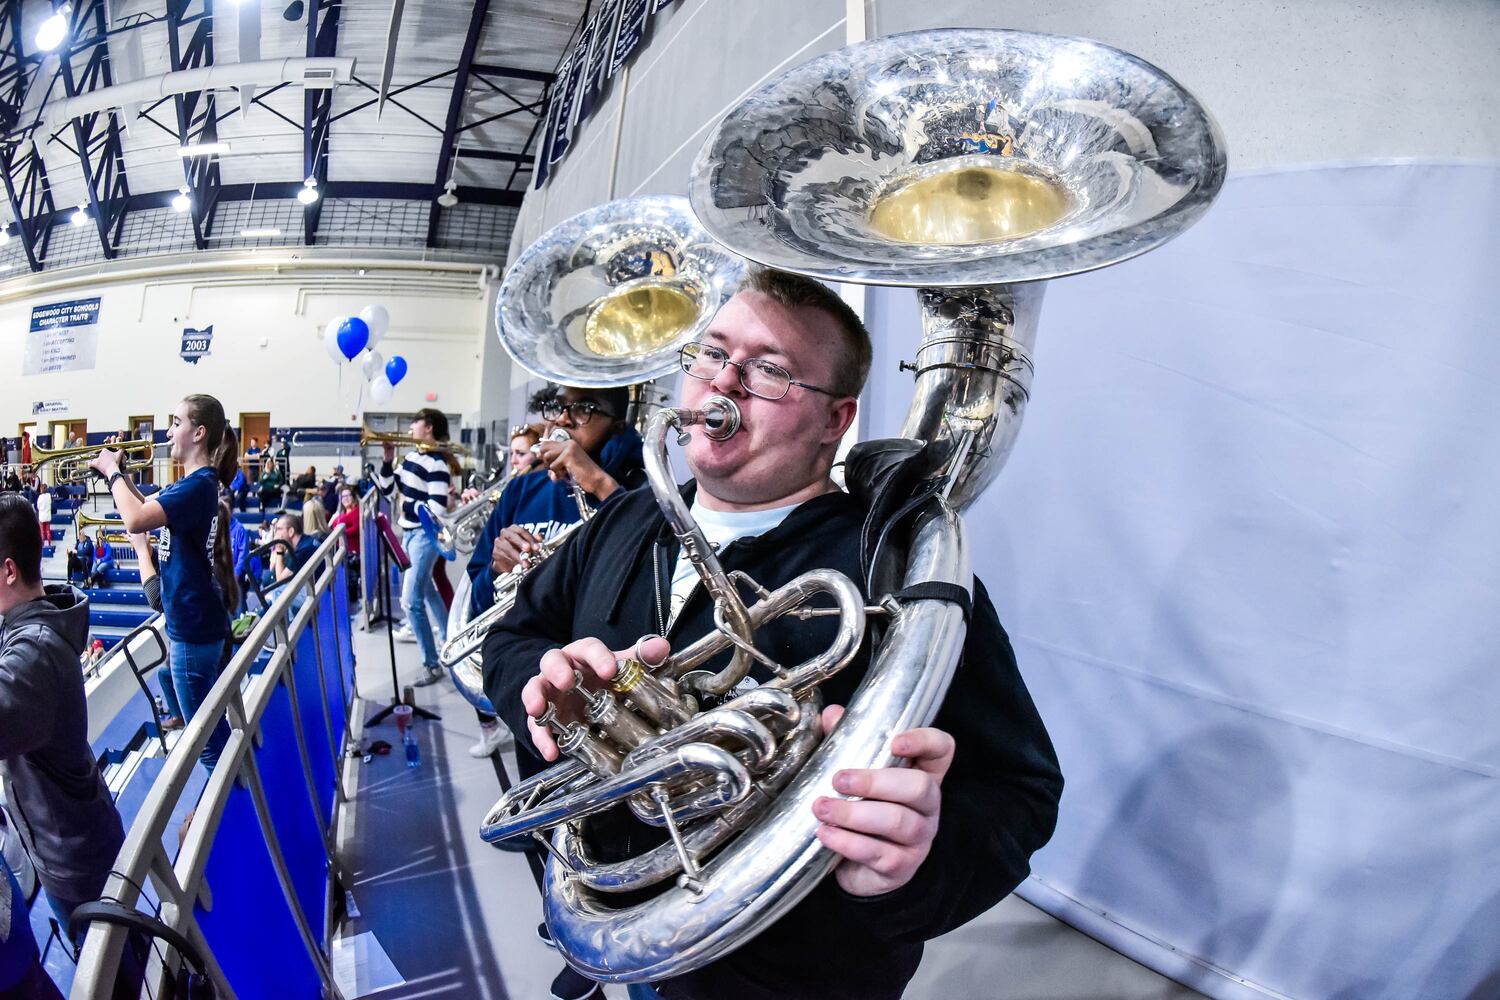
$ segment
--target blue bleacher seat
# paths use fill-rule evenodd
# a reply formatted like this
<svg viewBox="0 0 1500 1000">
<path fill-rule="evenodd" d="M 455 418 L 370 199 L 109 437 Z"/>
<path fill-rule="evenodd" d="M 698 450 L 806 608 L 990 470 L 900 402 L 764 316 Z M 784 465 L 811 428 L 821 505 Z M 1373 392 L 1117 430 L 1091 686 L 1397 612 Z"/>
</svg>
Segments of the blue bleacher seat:
<svg viewBox="0 0 1500 1000">
<path fill-rule="evenodd" d="M 149 619 L 154 613 L 148 607 L 130 608 L 113 608 L 103 609 L 91 607 L 89 618 L 90 626 L 105 626 L 132 629 Z"/>
<path fill-rule="evenodd" d="M 143 590 L 126 587 L 108 589 L 87 589 L 83 591 L 93 605 L 104 604 L 141 606 L 146 608 L 147 602 Z"/>
</svg>

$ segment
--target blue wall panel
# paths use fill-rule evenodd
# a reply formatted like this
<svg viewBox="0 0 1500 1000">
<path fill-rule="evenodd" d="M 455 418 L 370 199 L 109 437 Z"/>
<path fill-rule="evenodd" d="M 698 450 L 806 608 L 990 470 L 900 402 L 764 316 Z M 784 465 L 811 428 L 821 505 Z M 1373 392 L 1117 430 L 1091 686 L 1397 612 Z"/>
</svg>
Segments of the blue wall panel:
<svg viewBox="0 0 1500 1000">
<path fill-rule="evenodd" d="M 284 898 L 247 789 L 237 785 L 231 789 L 204 873 L 214 906 L 209 911 L 195 904 L 195 915 L 225 975 L 239 996 L 249 998 L 320 998 L 322 985 Z"/>
<path fill-rule="evenodd" d="M 335 772 L 321 683 L 314 630 L 318 624 L 315 619 L 297 640 L 293 668 L 297 689 L 298 713 L 303 725 L 320 808 L 319 816 L 325 824 L 331 823 L 333 813 Z"/>
<path fill-rule="evenodd" d="M 322 928 L 327 894 L 328 864 L 320 827 L 307 788 L 296 740 L 289 690 L 283 685 L 277 685 L 262 717 L 263 742 L 254 752 L 272 821 L 305 918 L 311 928 Z"/>
</svg>

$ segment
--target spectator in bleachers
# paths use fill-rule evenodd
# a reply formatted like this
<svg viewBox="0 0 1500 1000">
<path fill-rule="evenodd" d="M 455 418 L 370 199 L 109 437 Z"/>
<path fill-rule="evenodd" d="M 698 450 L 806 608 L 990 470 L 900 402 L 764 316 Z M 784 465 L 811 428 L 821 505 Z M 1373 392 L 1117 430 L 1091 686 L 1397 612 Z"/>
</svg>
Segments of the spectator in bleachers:
<svg viewBox="0 0 1500 1000">
<path fill-rule="evenodd" d="M 282 509 L 282 493 L 285 481 L 276 465 L 271 462 L 264 462 L 258 482 L 258 492 L 263 516 L 268 516 L 272 511 Z"/>
<path fill-rule="evenodd" d="M 288 500 L 288 509 L 301 509 L 311 497 L 315 496 L 318 486 L 315 467 L 309 466 L 307 470 L 291 479 Z"/>
<path fill-rule="evenodd" d="M 291 447 L 289 438 L 284 435 L 276 439 L 274 451 L 274 461 L 283 477 L 283 481 L 288 481 L 291 477 L 289 462 Z"/>
<path fill-rule="evenodd" d="M 273 538 L 285 542 L 286 546 L 278 546 L 270 553 L 270 568 L 262 581 L 268 590 L 288 581 L 316 551 L 318 542 L 303 533 L 301 520 L 297 515 L 285 513 L 277 517 L 273 530 Z"/>
<path fill-rule="evenodd" d="M 233 508 L 242 512 L 247 509 L 248 503 L 249 486 L 244 468 L 240 467 L 236 471 L 235 475 L 229 486 L 229 494 L 233 499 Z"/>
<path fill-rule="evenodd" d="M 47 484 L 43 482 L 39 484 L 36 505 L 40 531 L 39 532 L 44 547 L 51 545 L 52 496 Z"/>
<path fill-rule="evenodd" d="M 347 484 L 342 465 L 335 465 L 333 475 L 322 484 L 322 504 L 327 515 L 331 518 L 337 513 L 339 502 L 339 495 L 341 491 Z"/>
<path fill-rule="evenodd" d="M 245 471 L 247 481 L 254 482 L 259 480 L 261 472 L 261 464 L 260 460 L 262 452 L 257 437 L 251 436 L 245 451 L 242 467 Z"/>
<path fill-rule="evenodd" d="M 96 533 L 93 548 L 93 561 L 85 580 L 85 589 L 101 589 L 109 586 L 108 573 L 116 568 L 112 547 L 108 542 L 104 532 L 101 530 Z"/>
<path fill-rule="evenodd" d="M 357 601 L 359 590 L 360 556 L 360 510 L 351 487 L 346 486 L 339 492 L 339 508 L 329 525 L 330 530 L 343 530 L 347 553 L 346 570 L 351 604 Z"/>
<path fill-rule="evenodd" d="M 95 551 L 93 542 L 86 531 L 79 529 L 73 549 L 69 553 L 68 561 L 70 582 L 76 580 L 81 583 L 85 582 L 92 571 Z"/>
<path fill-rule="evenodd" d="M 5 627 L 0 633 L 0 759 L 4 764 L 6 797 L 52 908 L 66 934 L 74 908 L 100 897 L 124 838 L 121 820 L 88 741 L 87 709 L 79 660 L 88 636 L 88 598 L 70 585 L 42 584 L 40 530 L 33 510 L 17 496 L 0 497 L 0 611 Z"/>
<path fill-rule="evenodd" d="M 304 504 L 302 512 L 302 534 L 318 543 L 327 536 L 330 526 L 329 521 L 323 506 L 320 502 L 310 502 Z"/>
<path fill-rule="evenodd" d="M 250 559 L 251 539 L 249 530 L 237 519 L 231 513 L 228 518 L 230 550 L 236 581 L 246 580 Z M 246 602 L 244 588 L 240 586 L 236 607 L 230 612 L 236 616 L 244 613 Z"/>
</svg>

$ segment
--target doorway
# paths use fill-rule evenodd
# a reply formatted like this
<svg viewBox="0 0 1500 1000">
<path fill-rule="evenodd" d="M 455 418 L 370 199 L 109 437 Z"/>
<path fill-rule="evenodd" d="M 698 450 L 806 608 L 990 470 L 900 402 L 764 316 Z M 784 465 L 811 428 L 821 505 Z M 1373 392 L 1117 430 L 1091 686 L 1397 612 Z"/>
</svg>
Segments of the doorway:
<svg viewBox="0 0 1500 1000">
<path fill-rule="evenodd" d="M 33 461 L 32 452 L 36 444 L 36 439 L 41 429 L 41 425 L 35 421 L 23 422 L 18 425 L 16 448 L 14 459 L 16 463 L 29 468 Z"/>
<path fill-rule="evenodd" d="M 128 418 L 126 433 L 129 439 L 136 440 L 154 440 L 154 415 L 133 415 Z M 154 470 L 156 458 L 152 462 L 138 469 L 137 482 L 143 484 L 154 483 Z"/>
<path fill-rule="evenodd" d="M 258 480 L 261 469 L 261 458 L 266 452 L 269 446 L 271 422 L 269 412 L 240 412 L 239 420 L 240 463 L 245 472 L 247 483 L 252 484 Z M 252 438 L 258 451 L 256 455 L 249 454 L 252 444 Z"/>
</svg>

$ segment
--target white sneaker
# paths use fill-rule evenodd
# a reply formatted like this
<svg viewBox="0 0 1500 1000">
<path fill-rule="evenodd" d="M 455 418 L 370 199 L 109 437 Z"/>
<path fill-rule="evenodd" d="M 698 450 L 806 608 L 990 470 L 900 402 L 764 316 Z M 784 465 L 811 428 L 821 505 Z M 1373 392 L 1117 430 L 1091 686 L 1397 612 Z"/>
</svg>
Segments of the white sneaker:
<svg viewBox="0 0 1500 1000">
<path fill-rule="evenodd" d="M 404 624 L 393 630 L 394 637 L 397 641 L 413 643 L 417 641 L 414 632 L 408 624 Z"/>
<path fill-rule="evenodd" d="M 491 724 L 481 724 L 480 741 L 468 749 L 469 754 L 476 758 L 484 758 L 489 757 L 499 750 L 509 746 L 512 742 L 508 728 L 495 723 Z"/>
</svg>

